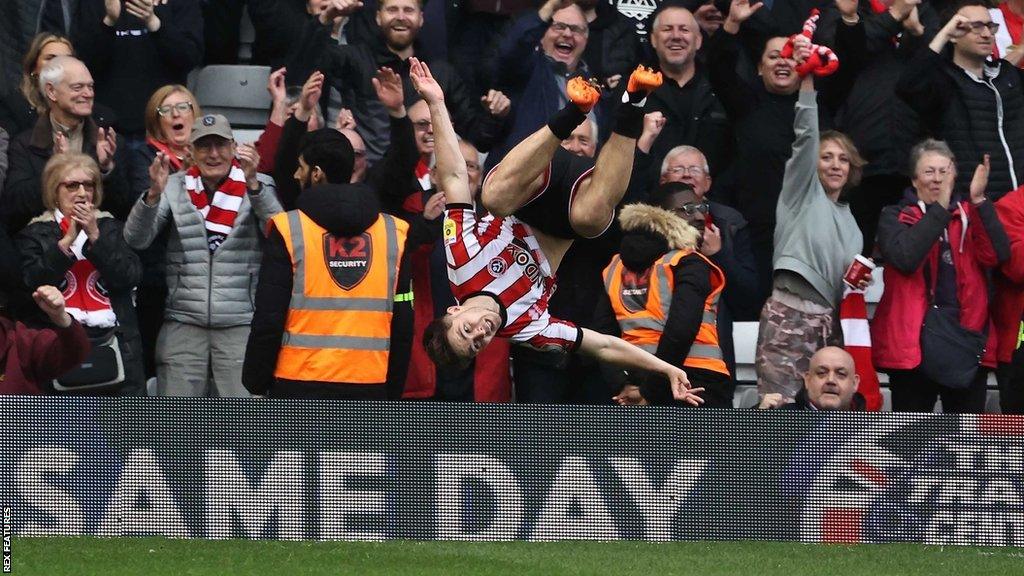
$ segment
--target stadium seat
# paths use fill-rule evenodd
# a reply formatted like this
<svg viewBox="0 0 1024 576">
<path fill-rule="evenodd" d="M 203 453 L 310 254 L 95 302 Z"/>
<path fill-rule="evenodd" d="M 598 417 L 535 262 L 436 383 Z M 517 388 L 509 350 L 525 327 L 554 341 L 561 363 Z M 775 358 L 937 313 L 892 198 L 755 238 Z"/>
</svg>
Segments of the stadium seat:
<svg viewBox="0 0 1024 576">
<path fill-rule="evenodd" d="M 189 86 L 199 102 L 205 113 L 222 114 L 228 119 L 233 128 L 259 129 L 264 127 L 268 119 L 272 100 L 266 89 L 270 68 L 265 66 L 231 65 L 212 65 L 197 70 L 189 76 Z"/>
</svg>

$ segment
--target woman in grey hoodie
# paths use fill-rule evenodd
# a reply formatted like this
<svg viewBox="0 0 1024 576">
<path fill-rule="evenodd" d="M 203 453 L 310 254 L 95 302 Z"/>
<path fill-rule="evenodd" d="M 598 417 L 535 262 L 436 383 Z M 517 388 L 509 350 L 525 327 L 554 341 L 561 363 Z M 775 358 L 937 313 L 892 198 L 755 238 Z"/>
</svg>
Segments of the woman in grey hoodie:
<svg viewBox="0 0 1024 576">
<path fill-rule="evenodd" d="M 776 209 L 777 225 L 774 238 L 773 290 L 761 313 L 755 364 L 760 394 L 779 393 L 788 401 L 792 400 L 802 387 L 811 356 L 825 345 L 843 345 L 836 316 L 843 293 L 843 277 L 847 268 L 862 249 L 863 237 L 847 204 L 839 201 L 842 191 L 857 184 L 864 162 L 850 139 L 839 132 L 829 131 L 819 135 L 816 96 L 812 74 L 803 78 L 794 121 L 795 137 L 791 159 L 787 162 L 781 193 Z"/>
</svg>

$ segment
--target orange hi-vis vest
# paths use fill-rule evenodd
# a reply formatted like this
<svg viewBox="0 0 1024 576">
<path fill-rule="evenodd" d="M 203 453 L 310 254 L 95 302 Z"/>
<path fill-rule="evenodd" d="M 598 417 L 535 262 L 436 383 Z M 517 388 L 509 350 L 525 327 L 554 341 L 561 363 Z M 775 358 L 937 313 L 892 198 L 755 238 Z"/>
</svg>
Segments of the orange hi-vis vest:
<svg viewBox="0 0 1024 576">
<path fill-rule="evenodd" d="M 622 332 L 623 339 L 651 353 L 655 354 L 667 320 L 674 290 L 674 277 L 672 268 L 686 255 L 695 254 L 707 262 L 710 268 L 712 290 L 703 304 L 703 316 L 699 331 L 682 366 L 709 370 L 729 376 L 729 371 L 724 361 L 717 332 L 717 305 L 726 280 L 724 273 L 707 258 L 698 252 L 687 250 L 673 250 L 662 256 L 642 275 L 635 275 L 626 269 L 619 255 L 615 255 L 604 271 L 605 286 Z"/>
<path fill-rule="evenodd" d="M 294 380 L 360 384 L 381 384 L 386 383 L 390 342 L 391 321 L 396 294 L 399 265 L 403 254 L 408 227 L 407 223 L 384 213 L 361 235 L 346 238 L 333 235 L 297 209 L 275 215 L 270 222 L 282 235 L 293 266 L 293 288 L 280 351 L 274 374 L 278 378 Z"/>
</svg>

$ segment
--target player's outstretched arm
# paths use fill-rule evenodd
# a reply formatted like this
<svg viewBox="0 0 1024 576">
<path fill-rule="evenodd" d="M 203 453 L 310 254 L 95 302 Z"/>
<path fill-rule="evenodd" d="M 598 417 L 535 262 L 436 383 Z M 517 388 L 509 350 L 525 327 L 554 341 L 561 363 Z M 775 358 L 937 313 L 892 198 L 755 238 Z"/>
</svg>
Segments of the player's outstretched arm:
<svg viewBox="0 0 1024 576">
<path fill-rule="evenodd" d="M 668 378 L 674 399 L 684 401 L 695 406 L 701 404 L 705 401 L 697 395 L 703 388 L 691 389 L 686 373 L 680 368 L 672 365 L 641 349 L 626 342 L 622 339 L 583 328 L 583 336 L 579 351 L 600 361 L 625 368 L 638 369 L 664 374 Z"/>
<path fill-rule="evenodd" d="M 427 65 L 415 58 L 410 58 L 410 77 L 416 90 L 428 105 L 435 139 L 436 170 L 435 175 L 438 185 L 443 192 L 447 203 L 472 203 L 473 199 L 469 188 L 467 166 L 458 144 L 458 140 L 445 104 L 443 91 L 432 75 Z"/>
</svg>

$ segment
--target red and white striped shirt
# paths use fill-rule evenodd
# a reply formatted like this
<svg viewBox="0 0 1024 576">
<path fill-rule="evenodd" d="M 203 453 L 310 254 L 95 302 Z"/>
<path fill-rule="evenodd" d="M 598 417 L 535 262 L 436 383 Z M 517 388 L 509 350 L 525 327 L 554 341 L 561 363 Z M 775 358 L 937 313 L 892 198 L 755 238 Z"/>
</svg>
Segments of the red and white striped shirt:
<svg viewBox="0 0 1024 576">
<path fill-rule="evenodd" d="M 514 217 L 499 218 L 489 215 L 479 220 L 470 204 L 448 204 L 445 212 L 444 241 L 448 265 L 448 275 L 454 296 L 461 302 L 474 295 L 485 294 L 493 296 L 501 306 L 504 324 L 497 335 L 541 351 L 574 351 L 582 338 L 582 331 L 572 323 L 552 318 L 548 310 L 548 303 L 556 285 L 550 266 L 529 226 Z"/>
</svg>

